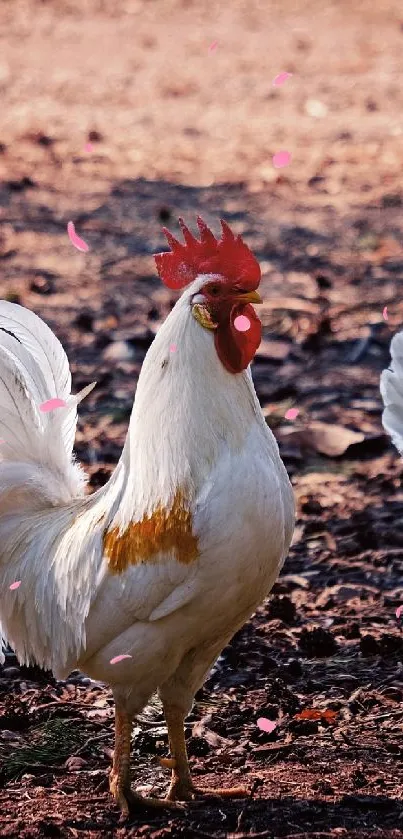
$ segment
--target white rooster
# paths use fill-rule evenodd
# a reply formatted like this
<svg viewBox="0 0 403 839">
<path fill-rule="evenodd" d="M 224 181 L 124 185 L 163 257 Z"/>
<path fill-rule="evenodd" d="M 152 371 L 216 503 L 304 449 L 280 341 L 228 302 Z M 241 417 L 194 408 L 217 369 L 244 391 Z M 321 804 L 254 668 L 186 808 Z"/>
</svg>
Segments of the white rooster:
<svg viewBox="0 0 403 839">
<path fill-rule="evenodd" d="M 189 770 L 183 726 L 196 694 L 221 651 L 269 592 L 277 578 L 289 548 L 294 525 L 294 503 L 292 489 L 275 440 L 266 423 L 255 392 L 249 367 L 261 339 L 261 325 L 251 304 L 262 302 L 257 291 L 261 278 L 259 266 L 246 244 L 223 222 L 219 241 L 199 217 L 200 242 L 180 220 L 185 242 L 183 246 L 164 228 L 171 250 L 155 257 L 160 277 L 169 288 L 186 288 L 160 329 L 144 360 L 123 452 L 109 483 L 92 495 L 84 496 L 85 475 L 72 454 L 79 400 L 92 388 L 72 397 L 68 360 L 59 341 L 40 318 L 18 305 L 0 301 L 0 462 L 0 617 L 2 633 L 22 663 L 37 663 L 64 679 L 74 667 L 112 686 L 116 709 L 116 739 L 109 789 L 125 814 L 135 805 L 169 806 L 203 792 L 193 785 Z M 162 701 L 168 730 L 173 769 L 170 790 L 165 800 L 143 797 L 130 789 L 130 744 L 133 719 L 157 690 Z M 68 405 L 45 414 L 38 406 L 56 396 Z M 219 794 L 240 795 L 240 789 L 214 791 Z"/>
</svg>

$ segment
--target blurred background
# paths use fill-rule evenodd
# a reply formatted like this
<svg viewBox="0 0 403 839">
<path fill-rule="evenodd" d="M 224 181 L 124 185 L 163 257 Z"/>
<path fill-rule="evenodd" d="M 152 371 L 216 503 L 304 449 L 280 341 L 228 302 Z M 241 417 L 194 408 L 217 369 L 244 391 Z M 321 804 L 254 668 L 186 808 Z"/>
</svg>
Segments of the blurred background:
<svg viewBox="0 0 403 839">
<path fill-rule="evenodd" d="M 362 362 L 370 401 L 377 397 L 379 370 L 386 359 L 391 330 L 401 323 L 400 269 L 403 263 L 401 167 L 403 148 L 401 61 L 403 42 L 403 13 L 399 2 L 312 2 L 237 0 L 228 4 L 182 0 L 118 0 L 113 4 L 96 0 L 5 0 L 0 4 L 0 82 L 2 109 L 0 124 L 0 293 L 37 311 L 49 321 L 68 350 L 77 389 L 95 377 L 100 385 L 83 408 L 84 427 L 95 421 L 98 435 L 77 450 L 95 474 L 94 485 L 104 480 L 105 458 L 113 464 L 120 450 L 139 369 L 147 347 L 174 300 L 157 280 L 152 253 L 165 247 L 161 226 L 166 223 L 176 233 L 179 213 L 192 225 L 199 211 L 218 233 L 220 215 L 243 235 L 262 263 L 265 332 L 255 366 L 256 387 L 268 413 L 281 416 L 294 402 L 313 419 L 337 419 L 342 400 L 346 401 L 343 422 L 371 432 L 379 431 L 379 418 L 371 422 L 368 411 L 351 405 L 351 392 L 362 388 Z M 78 253 L 68 240 L 66 229 L 69 219 L 89 245 L 89 254 Z M 290 166 L 274 169 L 271 156 L 281 149 L 291 153 Z M 114 430 L 105 436 L 99 425 L 101 412 L 114 419 Z M 284 71 L 294 74 L 280 88 L 272 85 L 276 75 Z M 328 394 L 318 401 L 318 385 L 334 388 L 334 406 Z M 381 315 L 388 305 L 388 323 Z"/>
<path fill-rule="evenodd" d="M 353 830 L 364 816 L 358 795 L 365 795 L 365 822 L 377 828 L 376 837 L 397 837 L 403 785 L 395 766 L 403 695 L 401 685 L 402 637 L 394 612 L 403 600 L 403 501 L 400 460 L 382 431 L 379 374 L 388 363 L 390 337 L 402 325 L 403 219 L 402 161 L 403 157 L 403 8 L 399 0 L 314 0 L 233 0 L 228 3 L 173 0 L 0 0 L 0 294 L 41 314 L 61 339 L 72 365 L 74 392 L 96 379 L 97 387 L 81 406 L 76 450 L 90 476 L 90 490 L 104 484 L 121 454 L 141 363 L 152 339 L 178 296 L 160 285 L 152 253 L 166 248 L 162 225 L 177 233 L 179 214 L 194 229 L 198 212 L 218 235 L 220 216 L 242 235 L 261 263 L 264 335 L 252 368 L 257 392 L 293 481 L 298 506 L 295 542 L 271 599 L 225 650 L 223 662 L 200 694 L 215 709 L 208 741 L 201 732 L 190 737 L 193 767 L 214 772 L 217 745 L 227 736 L 236 744 L 239 773 L 261 778 L 263 798 L 249 805 L 243 824 L 263 837 L 269 819 L 273 835 L 284 836 L 286 818 L 302 831 L 307 822 L 331 836 L 330 827 L 359 839 L 376 834 Z M 111 747 L 113 712 L 109 693 L 75 674 L 67 686 L 21 668 L 10 655 L 0 681 L 0 705 L 5 727 L 30 732 L 31 720 L 47 721 L 46 702 L 65 702 L 67 714 L 79 716 L 78 702 L 92 702 L 98 689 L 98 717 Z M 75 801 L 67 769 L 42 800 L 35 818 L 87 812 L 86 795 Z M 109 757 L 88 751 L 80 782 L 91 796 L 97 771 L 106 776 Z M 317 717 L 287 723 L 297 710 L 328 706 L 338 716 L 338 730 L 319 726 Z M 286 720 L 278 735 L 283 752 L 255 727 L 259 712 Z M 151 727 L 141 734 L 136 756 L 165 752 L 161 732 Z M 199 811 L 203 833 L 168 833 L 172 836 L 216 835 L 217 810 Z M 77 252 L 66 234 L 71 219 L 90 252 Z M 235 805 L 227 803 L 222 828 L 241 829 Z M 21 791 L 10 781 L 6 812 L 16 814 Z M 115 814 L 104 821 L 104 794 L 97 810 L 99 833 L 114 824 Z M 280 150 L 292 154 L 289 166 L 275 170 L 271 157 Z M 31 788 L 18 835 L 33 819 Z M 273 79 L 284 70 L 293 75 L 280 87 L 273 86 Z M 0 763 L 11 749 L 0 737 Z M 75 688 L 77 711 L 65 692 Z M 28 836 L 90 834 L 40 832 Z M 193 720 L 205 713 L 198 704 Z"/>
</svg>

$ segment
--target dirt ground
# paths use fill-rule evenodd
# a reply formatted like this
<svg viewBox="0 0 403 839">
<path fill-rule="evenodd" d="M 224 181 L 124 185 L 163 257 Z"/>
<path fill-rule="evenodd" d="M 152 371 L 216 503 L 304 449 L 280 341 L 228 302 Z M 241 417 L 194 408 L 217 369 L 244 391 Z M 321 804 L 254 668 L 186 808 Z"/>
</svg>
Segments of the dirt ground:
<svg viewBox="0 0 403 839">
<path fill-rule="evenodd" d="M 403 601 L 403 519 L 402 462 L 382 431 L 379 374 L 388 363 L 390 338 L 403 321 L 403 196 L 401 176 L 403 153 L 403 11 L 400 2 L 291 2 L 159 0 L 0 0 L 0 294 L 43 315 L 62 341 L 71 361 L 75 391 L 96 379 L 99 385 L 81 407 L 76 451 L 88 470 L 92 489 L 106 482 L 121 452 L 139 370 L 148 346 L 175 299 L 157 280 L 152 254 L 164 247 L 162 223 L 177 231 L 178 214 L 192 226 L 199 211 L 217 233 L 220 215 L 242 234 L 263 265 L 264 338 L 253 367 L 256 389 L 293 481 L 298 504 L 296 532 L 290 555 L 270 598 L 230 643 L 198 697 L 187 727 L 192 770 L 199 785 L 247 784 L 248 800 L 193 803 L 180 814 L 144 813 L 123 824 L 106 788 L 113 741 L 113 706 L 109 690 L 75 673 L 64 683 L 39 670 L 19 668 L 11 652 L 0 674 L 0 835 L 7 837 L 103 837 L 299 839 L 396 839 L 403 836 L 402 705 L 403 639 L 394 611 Z M 156 758 L 167 754 L 167 736 L 159 706 L 154 702 L 140 718 L 133 741 L 133 773 L 138 783 L 162 796 L 169 777 Z M 73 249 L 65 231 L 70 219 L 91 248 L 86 255 Z M 289 167 L 276 171 L 271 158 L 280 149 L 292 154 Z M 263 716 L 278 722 L 271 735 L 258 730 L 257 719 Z M 273 87 L 272 79 L 284 69 L 294 75 L 281 87 Z M 293 422 L 283 417 L 291 406 L 300 410 Z"/>
</svg>

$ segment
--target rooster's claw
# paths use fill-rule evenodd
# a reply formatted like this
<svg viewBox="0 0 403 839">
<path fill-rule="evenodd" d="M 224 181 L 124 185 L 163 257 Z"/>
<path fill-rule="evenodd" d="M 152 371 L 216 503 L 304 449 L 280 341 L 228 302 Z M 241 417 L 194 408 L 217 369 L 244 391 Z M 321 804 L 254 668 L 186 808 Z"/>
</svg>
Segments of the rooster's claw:
<svg viewBox="0 0 403 839">
<path fill-rule="evenodd" d="M 165 800 L 169 802 L 186 801 L 191 801 L 201 797 L 218 799 L 223 798 L 241 798 L 249 796 L 249 790 L 243 787 L 223 788 L 214 789 L 212 788 L 199 788 L 192 784 L 184 786 L 179 783 L 173 783 Z"/>
<path fill-rule="evenodd" d="M 126 818 L 138 810 L 145 808 L 152 808 L 176 810 L 184 810 L 186 806 L 182 803 L 154 797 L 145 796 L 129 788 L 122 788 L 111 784 L 111 791 L 116 803 L 120 808 L 122 815 Z"/>
</svg>

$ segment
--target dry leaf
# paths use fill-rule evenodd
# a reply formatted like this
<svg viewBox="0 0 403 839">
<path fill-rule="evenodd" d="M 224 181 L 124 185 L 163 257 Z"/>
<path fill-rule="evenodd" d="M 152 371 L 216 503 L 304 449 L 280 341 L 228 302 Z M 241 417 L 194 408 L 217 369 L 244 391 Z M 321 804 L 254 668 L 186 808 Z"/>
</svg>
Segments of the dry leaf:
<svg viewBox="0 0 403 839">
<path fill-rule="evenodd" d="M 307 427 L 292 429 L 283 428 L 278 436 L 285 442 L 289 442 L 299 445 L 301 449 L 312 450 L 329 457 L 338 457 L 344 454 L 350 445 L 360 443 L 365 439 L 365 435 L 361 432 L 356 432 L 339 425 L 312 421 Z"/>
<path fill-rule="evenodd" d="M 224 748 L 233 745 L 233 741 L 223 737 L 206 727 L 205 721 L 211 719 L 211 715 L 209 715 L 193 725 L 192 736 L 206 739 L 208 744 L 216 748 Z"/>
<path fill-rule="evenodd" d="M 361 432 L 356 432 L 339 425 L 333 425 L 317 422 L 311 423 L 309 430 L 312 435 L 315 446 L 318 452 L 335 457 L 342 455 L 350 445 L 361 442 L 365 439 L 365 435 Z"/>
<path fill-rule="evenodd" d="M 337 712 L 330 709 L 323 710 L 313 709 L 305 709 L 300 713 L 294 716 L 294 719 L 301 720 L 325 720 L 328 722 L 334 722 L 337 716 Z"/>
</svg>

